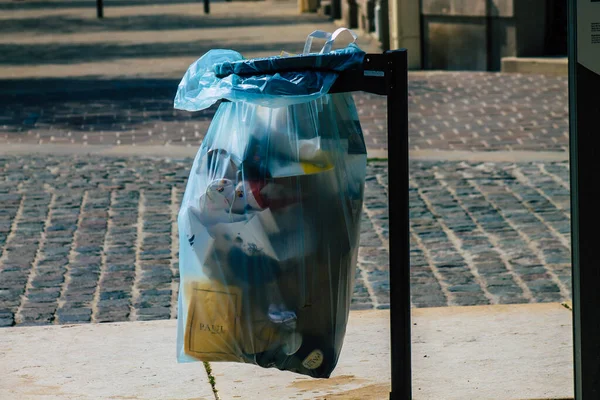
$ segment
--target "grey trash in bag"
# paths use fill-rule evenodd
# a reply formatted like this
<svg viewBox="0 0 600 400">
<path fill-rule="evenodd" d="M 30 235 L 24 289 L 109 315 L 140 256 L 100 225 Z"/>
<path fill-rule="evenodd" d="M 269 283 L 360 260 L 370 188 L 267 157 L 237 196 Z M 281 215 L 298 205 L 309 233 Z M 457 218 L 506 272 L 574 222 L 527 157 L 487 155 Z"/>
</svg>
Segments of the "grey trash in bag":
<svg viewBox="0 0 600 400">
<path fill-rule="evenodd" d="M 345 333 L 354 283 L 366 169 L 366 149 L 355 106 L 350 94 L 325 94 L 337 75 L 323 71 L 268 75 L 252 82 L 261 82 L 256 86 L 234 75 L 219 80 L 214 71 L 226 62 L 241 60 L 239 54 L 227 50 L 208 53 L 190 67 L 179 88 L 175 103 L 176 108 L 199 110 L 208 107 L 220 98 L 229 98 L 233 101 L 220 104 L 192 167 L 178 218 L 180 242 L 180 280 L 177 351 L 179 361 L 235 361 L 277 368 L 316 377 L 329 377 L 338 360 Z M 365 54 L 353 44 L 340 51 L 350 53 L 354 63 Z M 265 87 L 281 87 L 281 80 L 285 81 L 285 94 L 264 93 Z M 296 93 L 292 85 L 302 86 Z"/>
</svg>

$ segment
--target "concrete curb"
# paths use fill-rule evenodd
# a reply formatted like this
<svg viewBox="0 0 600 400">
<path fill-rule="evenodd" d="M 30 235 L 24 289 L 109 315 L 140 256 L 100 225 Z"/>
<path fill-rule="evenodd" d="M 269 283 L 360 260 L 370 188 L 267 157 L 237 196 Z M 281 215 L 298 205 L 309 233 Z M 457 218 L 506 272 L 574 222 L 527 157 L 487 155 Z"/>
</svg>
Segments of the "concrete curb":
<svg viewBox="0 0 600 400">
<path fill-rule="evenodd" d="M 572 313 L 559 303 L 413 309 L 413 391 L 415 400 L 449 400 L 482 399 L 490 400 L 569 399 L 573 397 Z M 0 330 L 0 354 L 11 363 L 0 363 L 0 398 L 31 399 L 41 397 L 54 400 L 100 398 L 172 399 L 199 399 L 212 400 L 214 396 L 202 363 L 177 364 L 174 357 L 176 320 L 163 321 L 4 328 Z M 317 380 L 295 374 L 243 364 L 227 363 L 211 363 L 220 399 L 379 400 L 388 398 L 390 374 L 389 341 L 389 310 L 351 311 L 344 345 L 338 366 L 329 380 Z"/>
<path fill-rule="evenodd" d="M 541 58 L 510 57 L 506 57 L 501 59 L 501 72 L 506 73 L 539 74 L 557 76 L 568 76 L 568 59 L 565 57 Z"/>
<path fill-rule="evenodd" d="M 86 155 L 91 154 L 103 156 L 127 157 L 132 156 L 142 157 L 147 156 L 152 157 L 181 158 L 194 157 L 199 149 L 195 146 L 166 145 L 162 146 L 126 145 L 115 146 L 91 145 L 86 146 L 78 145 L 46 144 L 3 144 L 0 148 L 0 155 L 28 155 L 37 154 L 42 155 L 46 154 L 61 155 Z M 410 159 L 416 161 L 460 161 L 483 162 L 555 162 L 568 161 L 570 155 L 566 152 L 505 151 L 485 152 L 426 150 L 411 150 Z M 368 149 L 368 158 L 387 160 L 388 156 L 388 151 L 384 149 Z"/>
</svg>

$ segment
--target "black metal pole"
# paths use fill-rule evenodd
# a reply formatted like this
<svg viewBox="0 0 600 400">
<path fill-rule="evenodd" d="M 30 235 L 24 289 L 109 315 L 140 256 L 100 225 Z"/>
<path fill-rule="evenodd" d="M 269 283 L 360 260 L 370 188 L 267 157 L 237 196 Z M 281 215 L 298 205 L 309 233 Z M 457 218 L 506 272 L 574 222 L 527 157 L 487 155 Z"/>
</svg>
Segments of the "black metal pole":
<svg viewBox="0 0 600 400">
<path fill-rule="evenodd" d="M 379 31 L 381 42 L 381 46 L 384 51 L 390 50 L 390 38 L 389 15 L 389 5 L 388 0 L 380 0 L 379 6 L 382 8 L 380 12 L 382 17 L 379 21 L 381 25 L 379 27 L 380 33 Z"/>
<path fill-rule="evenodd" d="M 341 0 L 332 0 L 331 3 L 331 19 L 336 20 L 340 19 L 342 15 L 341 12 Z"/>
<path fill-rule="evenodd" d="M 412 396 L 411 349 L 410 267 L 409 197 L 409 155 L 408 132 L 408 62 L 406 50 L 386 52 L 387 66 L 385 73 L 388 90 L 387 104 L 388 122 L 388 180 L 389 226 L 390 282 L 391 374 L 391 387 L 390 400 L 410 400 Z"/>
<path fill-rule="evenodd" d="M 97 5 L 97 18 L 103 18 L 103 0 L 98 0 L 96 1 Z"/>
<path fill-rule="evenodd" d="M 600 226 L 600 187 L 598 183 L 598 161 L 600 157 L 600 149 L 597 145 L 598 116 L 600 115 L 600 103 L 597 98 L 600 91 L 600 61 L 594 41 L 593 29 L 589 30 L 590 26 L 600 19 L 600 3 L 596 2 L 571 0 L 569 4 L 569 88 L 570 142 L 571 207 L 572 217 L 571 224 L 573 303 L 573 331 L 574 353 L 575 399 L 580 400 L 595 400 L 600 398 L 600 269 L 598 265 L 598 226 Z M 583 8 L 578 12 L 578 6 Z"/>
<path fill-rule="evenodd" d="M 205 14 L 209 14 L 210 10 L 210 7 L 209 0 L 203 0 L 204 4 L 204 12 Z"/>
<path fill-rule="evenodd" d="M 494 61 L 493 44 L 494 38 L 493 21 L 492 12 L 491 14 L 492 6 L 492 0 L 486 0 L 485 9 L 486 15 L 485 19 L 486 27 L 486 65 L 487 71 L 494 71 Z"/>
</svg>

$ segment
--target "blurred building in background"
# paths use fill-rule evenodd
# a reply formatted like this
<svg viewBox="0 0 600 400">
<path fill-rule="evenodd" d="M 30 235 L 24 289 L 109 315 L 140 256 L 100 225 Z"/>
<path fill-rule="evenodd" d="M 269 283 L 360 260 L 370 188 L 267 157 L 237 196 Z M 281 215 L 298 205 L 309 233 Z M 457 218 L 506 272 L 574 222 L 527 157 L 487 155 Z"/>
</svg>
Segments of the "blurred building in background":
<svg viewBox="0 0 600 400">
<path fill-rule="evenodd" d="M 512 57 L 522 58 L 539 57 L 567 57 L 567 0 L 299 0 L 301 11 L 317 11 L 328 15 L 341 25 L 373 35 L 380 41 L 384 49 L 406 47 L 409 51 L 411 69 L 458 70 L 477 70 L 500 71 L 503 58 Z"/>
</svg>

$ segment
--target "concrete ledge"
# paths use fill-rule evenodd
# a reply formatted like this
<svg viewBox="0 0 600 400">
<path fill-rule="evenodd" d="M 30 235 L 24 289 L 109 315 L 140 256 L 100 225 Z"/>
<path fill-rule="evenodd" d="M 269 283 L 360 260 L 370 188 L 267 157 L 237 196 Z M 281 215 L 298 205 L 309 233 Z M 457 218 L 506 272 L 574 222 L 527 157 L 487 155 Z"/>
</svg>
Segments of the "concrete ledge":
<svg viewBox="0 0 600 400">
<path fill-rule="evenodd" d="M 416 161 L 457 161 L 480 162 L 508 162 L 512 163 L 525 162 L 560 162 L 569 160 L 569 153 L 561 151 L 554 152 L 536 151 L 498 151 L 482 152 L 460 151 L 424 150 L 411 150 L 409 154 L 410 159 Z"/>
<path fill-rule="evenodd" d="M 30 155 L 34 154 L 75 155 L 88 155 L 92 154 L 102 156 L 126 157 L 131 156 L 146 157 L 161 157 L 174 159 L 181 158 L 195 157 L 198 150 L 197 146 L 165 145 L 138 145 L 134 146 L 130 145 L 111 146 L 95 145 L 84 146 L 80 145 L 52 144 L 3 144 L 0 148 L 0 155 Z M 566 161 L 570 158 L 568 152 L 506 151 L 475 152 L 465 151 L 418 150 L 411 150 L 409 156 L 412 161 L 460 161 L 483 162 L 555 162 Z M 384 149 L 367 149 L 368 159 L 388 159 L 388 151 Z"/>
<path fill-rule="evenodd" d="M 68 155 L 84 155 L 93 154 L 103 156 L 114 156 L 118 157 L 135 156 L 146 156 L 172 158 L 180 158 L 195 157 L 200 146 L 174 145 L 92 145 L 70 144 L 20 144 L 14 143 L 0 145 L 0 155 L 20 155 L 43 154 Z M 367 154 L 369 158 L 387 158 L 387 150 L 377 149 L 368 149 Z"/>
<path fill-rule="evenodd" d="M 508 399 L 512 400 L 535 399 L 573 399 L 572 312 L 559 303 L 545 304 L 507 305 L 421 309 L 414 312 L 413 352 L 414 390 L 420 394 L 414 399 L 487 399 Z"/>
<path fill-rule="evenodd" d="M 483 399 L 487 400 L 558 399 L 573 398 L 571 327 L 571 312 L 560 304 L 431 308 L 413 310 L 413 400 L 450 400 Z M 387 398 L 389 391 L 389 345 L 388 312 L 384 311 L 353 312 L 339 364 L 330 380 L 313 380 L 289 373 L 257 369 L 253 366 L 228 363 L 212 363 L 219 392 L 223 399 L 263 399 L 267 398 L 292 399 L 382 400 Z"/>
<path fill-rule="evenodd" d="M 433 308 L 413 310 L 413 383 L 415 400 L 456 400 L 483 399 L 487 400 L 566 399 L 573 397 L 571 312 L 561 304 L 545 304 Z M 142 399 L 215 399 L 202 363 L 180 364 L 175 363 L 175 320 L 166 321 L 9 328 L 0 329 L 0 377 L 0 399 L 100 399 L 119 398 Z M 220 399 L 275 399 L 381 400 L 389 398 L 389 311 L 360 311 L 351 313 L 347 335 L 339 364 L 331 379 L 317 380 L 290 373 L 233 363 L 211 363 Z"/>
<path fill-rule="evenodd" d="M 11 328 L 0 328 L 0 399 L 42 399 L 46 400 L 81 399 L 185 399 L 214 400 L 214 395 L 202 363 L 177 364 L 175 358 L 175 321 L 159 321 L 155 322 L 138 322 Z"/>
<path fill-rule="evenodd" d="M 568 76 L 568 60 L 566 57 L 546 58 L 533 58 L 511 57 L 506 57 L 501 59 L 501 71 L 505 73 L 539 74 L 558 76 Z"/>
</svg>

